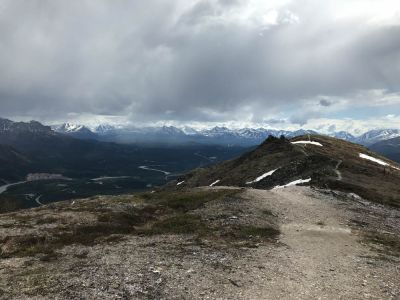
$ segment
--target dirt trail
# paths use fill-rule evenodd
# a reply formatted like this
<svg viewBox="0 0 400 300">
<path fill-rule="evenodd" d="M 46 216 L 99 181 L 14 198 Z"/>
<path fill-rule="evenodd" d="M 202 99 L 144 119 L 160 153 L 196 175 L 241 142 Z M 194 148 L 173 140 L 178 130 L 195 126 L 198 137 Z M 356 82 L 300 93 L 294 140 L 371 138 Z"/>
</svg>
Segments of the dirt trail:
<svg viewBox="0 0 400 300">
<path fill-rule="evenodd" d="M 278 240 L 273 239 L 252 243 L 227 244 L 214 239 L 200 241 L 190 234 L 143 235 L 127 235 L 120 239 L 89 246 L 78 244 L 69 245 L 57 250 L 57 260 L 43 260 L 43 256 L 0 259 L 0 299 L 185 299 L 389 299 L 400 299 L 400 258 L 371 250 L 371 244 L 363 244 L 361 232 L 367 230 L 389 231 L 394 236 L 399 236 L 400 226 L 400 214 L 399 210 L 349 198 L 341 198 L 330 191 L 321 192 L 307 187 L 294 186 L 271 191 L 251 189 L 245 189 L 234 197 L 212 201 L 195 211 L 204 219 L 234 226 L 243 225 L 258 225 L 262 227 L 272 219 L 278 223 L 281 233 Z M 3 227 L 0 236 L 24 233 L 35 230 L 35 226 L 29 227 L 24 222 L 24 227 Z M 67 213 L 63 218 L 77 220 L 85 215 Z M 5 215 L 1 220 L 6 225 L 16 221 Z M 45 214 L 45 207 L 25 212 Z M 200 189 L 220 189 L 225 187 L 215 186 Z M 46 212 L 55 217 L 54 211 L 50 209 Z"/>
<path fill-rule="evenodd" d="M 341 172 L 340 173 L 339 168 L 343 162 L 342 160 L 339 160 L 336 166 L 335 167 L 335 172 L 337 175 L 337 180 L 340 181 L 343 179 Z"/>
<path fill-rule="evenodd" d="M 267 275 L 267 279 L 254 285 L 243 293 L 243 298 L 252 299 L 389 299 L 399 299 L 397 292 L 389 291 L 391 286 L 395 287 L 400 281 L 399 269 L 395 267 L 387 268 L 386 263 L 380 263 L 372 259 L 377 254 L 371 252 L 369 247 L 362 245 L 359 241 L 360 237 L 355 234 L 346 224 L 351 216 L 351 211 L 340 209 L 336 200 L 332 197 L 325 196 L 308 188 L 302 187 L 295 187 L 273 191 L 247 190 L 247 198 L 264 201 L 267 207 L 279 216 L 281 224 L 281 236 L 280 241 L 284 246 L 271 253 L 267 263 L 262 264 L 265 254 L 262 248 L 255 253 L 256 260 L 268 270 L 274 271 Z"/>
</svg>

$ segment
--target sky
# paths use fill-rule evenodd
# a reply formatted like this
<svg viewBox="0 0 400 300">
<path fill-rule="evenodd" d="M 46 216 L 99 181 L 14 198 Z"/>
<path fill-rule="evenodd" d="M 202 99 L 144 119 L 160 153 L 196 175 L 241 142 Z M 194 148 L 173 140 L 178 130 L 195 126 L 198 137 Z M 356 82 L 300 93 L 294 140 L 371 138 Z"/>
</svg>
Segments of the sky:
<svg viewBox="0 0 400 300">
<path fill-rule="evenodd" d="M 52 0 L 0 0 L 0 116 L 18 120 L 37 120 L 50 124 L 68 121 L 91 125 L 99 123 L 148 125 L 157 124 L 186 125 L 200 127 L 223 125 L 234 127 L 265 127 L 285 129 L 308 128 L 324 132 L 344 130 L 356 133 L 375 128 L 400 128 L 400 0 L 145 0 L 82 0 L 78 1 Z"/>
</svg>

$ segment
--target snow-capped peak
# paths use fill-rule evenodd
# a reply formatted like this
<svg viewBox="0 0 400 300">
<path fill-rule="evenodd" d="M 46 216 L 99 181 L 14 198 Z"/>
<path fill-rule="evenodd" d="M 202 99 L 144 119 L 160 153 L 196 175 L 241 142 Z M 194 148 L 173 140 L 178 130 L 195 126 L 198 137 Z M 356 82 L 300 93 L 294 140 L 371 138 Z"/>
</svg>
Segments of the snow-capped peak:
<svg viewBox="0 0 400 300">
<path fill-rule="evenodd" d="M 70 133 L 79 131 L 83 129 L 85 127 L 82 125 L 70 123 L 63 123 L 65 124 L 57 125 L 52 127 L 55 131 L 63 133 Z"/>
<path fill-rule="evenodd" d="M 188 126 L 184 126 L 181 130 L 187 135 L 195 135 L 199 133 L 197 130 L 193 128 Z"/>
<path fill-rule="evenodd" d="M 101 134 L 106 134 L 115 130 L 116 128 L 114 126 L 107 124 L 102 124 L 98 125 L 98 126 L 94 128 L 94 132 Z"/>
<path fill-rule="evenodd" d="M 376 130 L 372 130 L 365 133 L 359 137 L 357 139 L 358 142 L 362 144 L 369 145 L 380 141 L 398 137 L 400 136 L 400 130 L 398 129 L 378 129 Z"/>
<path fill-rule="evenodd" d="M 338 131 L 340 132 L 335 132 L 329 135 L 336 138 L 341 139 L 348 141 L 353 141 L 355 140 L 355 136 L 354 136 L 348 132 L 344 131 Z"/>
</svg>

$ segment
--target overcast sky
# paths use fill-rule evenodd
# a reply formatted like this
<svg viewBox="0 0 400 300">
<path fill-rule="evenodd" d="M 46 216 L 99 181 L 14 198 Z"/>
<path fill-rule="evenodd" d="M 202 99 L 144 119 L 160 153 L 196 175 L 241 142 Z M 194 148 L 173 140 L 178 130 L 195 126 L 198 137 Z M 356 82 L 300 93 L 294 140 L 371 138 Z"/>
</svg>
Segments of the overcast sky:
<svg viewBox="0 0 400 300">
<path fill-rule="evenodd" d="M 400 127 L 400 0 L 182 0 L 90 0 L 0 0 L 0 116 L 16 119 L 35 119 L 49 123 L 72 121 L 90 124 L 99 122 L 145 124 L 185 124 L 201 126 L 224 124 L 231 126 L 259 126 L 281 128 L 303 127 L 324 130 L 349 130 L 353 132 L 375 127 Z"/>
</svg>

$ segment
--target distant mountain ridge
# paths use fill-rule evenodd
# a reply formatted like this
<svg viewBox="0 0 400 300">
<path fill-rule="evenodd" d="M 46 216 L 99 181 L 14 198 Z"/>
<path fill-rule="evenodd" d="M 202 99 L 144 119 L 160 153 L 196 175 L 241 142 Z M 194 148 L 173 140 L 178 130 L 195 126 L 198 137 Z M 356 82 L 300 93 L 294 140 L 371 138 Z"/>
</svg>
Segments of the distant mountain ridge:
<svg viewBox="0 0 400 300">
<path fill-rule="evenodd" d="M 153 142 L 166 143 L 184 143 L 191 142 L 224 144 L 235 144 L 249 146 L 257 145 L 264 141 L 270 135 L 277 137 L 283 135 L 289 138 L 307 134 L 322 134 L 316 131 L 303 129 L 294 131 L 259 128 L 247 128 L 233 129 L 218 126 L 208 129 L 199 130 L 191 127 L 186 126 L 182 128 L 171 126 L 149 127 L 115 126 L 103 124 L 91 129 L 82 125 L 75 125 L 67 123 L 62 125 L 53 127 L 54 131 L 80 138 L 93 139 L 104 141 L 123 143 L 131 143 L 140 142 L 149 143 Z M 400 129 L 378 129 L 366 132 L 359 136 L 355 136 L 348 132 L 344 131 L 335 132 L 327 135 L 333 137 L 367 146 L 371 145 L 377 142 L 400 136 Z"/>
<path fill-rule="evenodd" d="M 122 143 L 165 143 L 170 144 L 191 143 L 193 142 L 207 144 L 253 146 L 259 144 L 271 135 L 278 137 L 282 135 L 292 137 L 307 134 L 317 134 L 317 132 L 312 130 L 302 130 L 293 131 L 257 128 L 249 128 L 233 129 L 218 126 L 208 129 L 198 130 L 188 126 L 181 128 L 173 126 L 147 127 L 116 127 L 109 125 L 99 125 L 91 130 L 87 127 L 80 125 L 63 124 L 65 125 L 53 126 L 54 131 L 61 133 L 80 138 L 96 139 L 102 141 Z"/>
<path fill-rule="evenodd" d="M 393 138 L 400 137 L 400 129 L 380 129 L 376 130 L 372 130 L 367 132 L 363 134 L 357 138 L 357 142 L 360 144 L 367 145 L 371 145 L 381 141 L 388 140 Z"/>
<path fill-rule="evenodd" d="M 5 133 L 20 133 L 24 132 L 35 133 L 45 133 L 52 134 L 53 132 L 50 126 L 46 126 L 36 121 L 24 122 L 16 122 L 6 119 L 4 119 L 0 118 L 0 132 Z"/>
<path fill-rule="evenodd" d="M 80 126 L 68 125 L 57 127 L 61 132 L 56 132 L 49 127 L 35 121 L 27 122 L 15 122 L 5 119 L 0 119 L 0 183 L 20 181 L 24 179 L 28 173 L 48 173 L 61 174 L 71 178 L 93 178 L 103 176 L 135 176 L 149 171 L 138 170 L 139 166 L 148 164 L 155 165 L 169 163 L 168 172 L 179 172 L 213 162 L 212 157 L 216 157 L 216 161 L 230 158 L 246 151 L 246 147 L 227 147 L 216 145 L 197 144 L 181 145 L 174 147 L 163 146 L 161 147 L 131 144 L 133 145 L 112 143 L 86 137 L 82 134 L 88 133 L 89 129 Z"/>
<path fill-rule="evenodd" d="M 71 136 L 74 137 L 82 139 L 95 139 L 97 138 L 97 134 L 93 132 L 87 127 L 83 125 L 79 125 L 70 123 L 65 123 L 61 125 L 52 126 L 52 129 L 57 132 L 60 133 L 66 134 Z"/>
<path fill-rule="evenodd" d="M 16 133 L 20 134 L 25 133 L 44 133 L 49 135 L 53 135 L 57 133 L 85 140 L 94 140 L 127 144 L 136 143 L 163 144 L 170 144 L 195 143 L 226 145 L 252 146 L 260 144 L 270 135 L 277 137 L 283 135 L 288 138 L 309 134 L 322 134 L 313 130 L 300 129 L 295 131 L 258 128 L 247 128 L 233 129 L 217 126 L 213 128 L 199 130 L 188 126 L 180 128 L 174 126 L 144 127 L 122 126 L 114 126 L 106 124 L 101 124 L 93 128 L 78 124 L 66 123 L 59 125 L 51 126 L 46 126 L 36 121 L 31 121 L 27 123 L 21 122 L 15 122 L 5 119 L 0 119 L 0 132 L 7 133 L 12 136 Z M 400 129 L 376 129 L 364 133 L 359 136 L 355 136 L 345 131 L 334 132 L 326 135 L 366 146 L 370 146 L 379 142 L 395 138 L 400 136 Z"/>
</svg>

